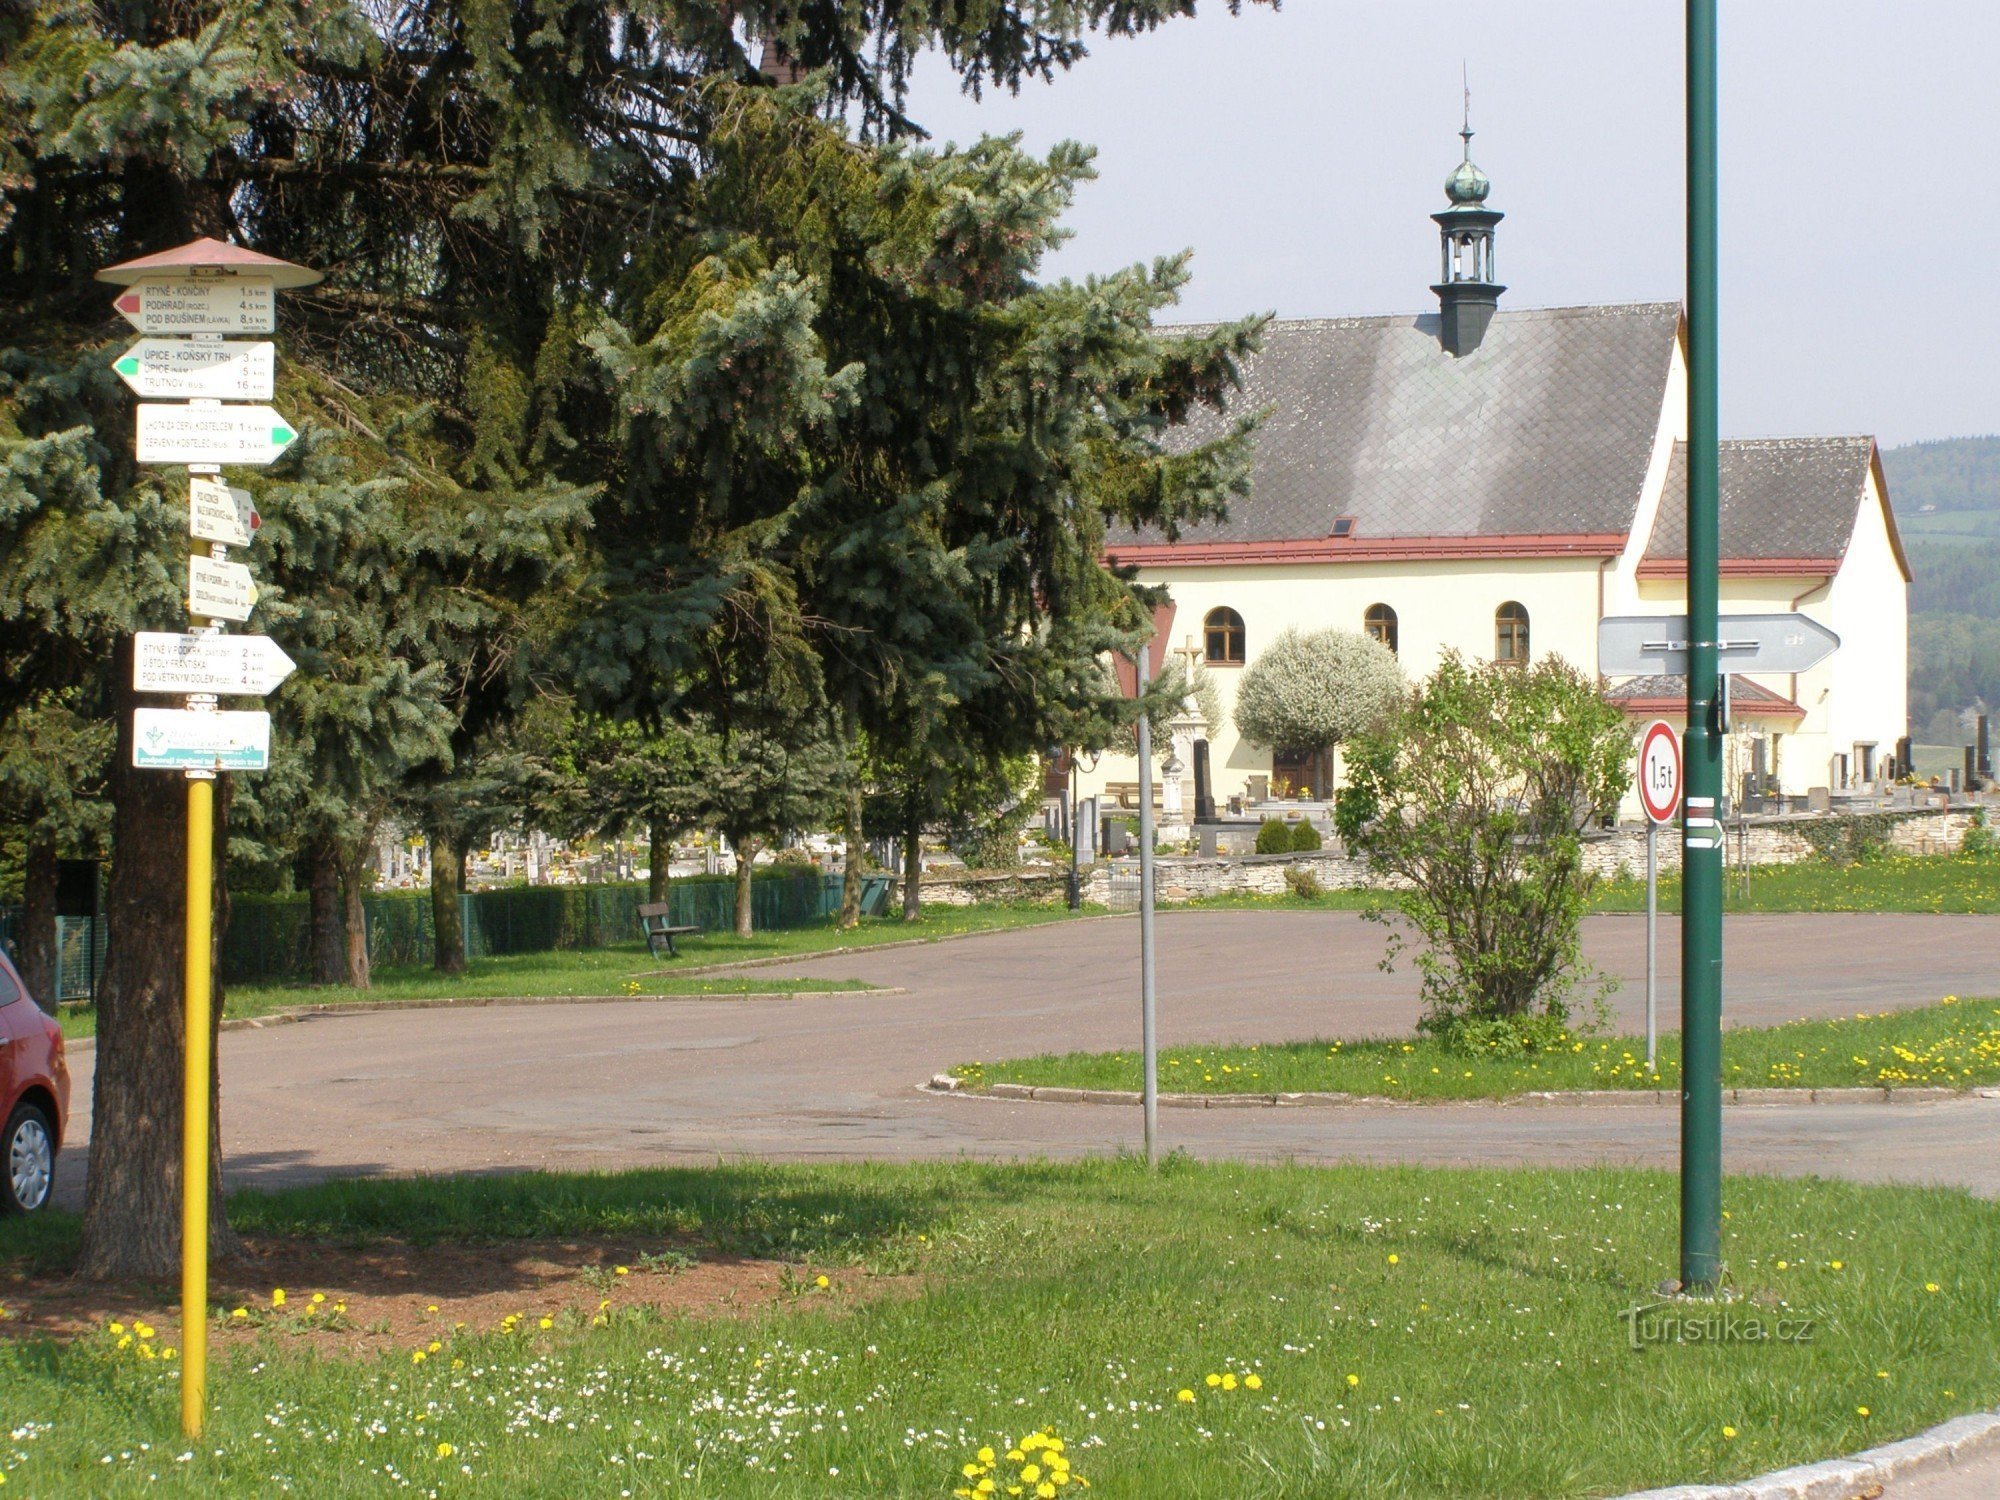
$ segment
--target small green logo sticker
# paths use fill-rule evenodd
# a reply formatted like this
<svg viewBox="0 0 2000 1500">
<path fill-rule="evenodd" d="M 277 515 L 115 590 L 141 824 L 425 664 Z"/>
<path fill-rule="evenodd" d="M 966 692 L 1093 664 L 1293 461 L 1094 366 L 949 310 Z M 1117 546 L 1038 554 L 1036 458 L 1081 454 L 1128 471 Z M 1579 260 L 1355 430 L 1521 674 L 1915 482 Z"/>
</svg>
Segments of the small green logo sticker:
<svg viewBox="0 0 2000 1500">
<path fill-rule="evenodd" d="M 115 362 L 114 369 L 123 376 L 136 376 L 140 369 L 140 362 L 136 357 L 125 356 Z"/>
<path fill-rule="evenodd" d="M 287 445 L 295 438 L 296 434 L 285 426 L 279 425 L 272 428 L 272 440 L 275 445 L 281 447 Z"/>
</svg>

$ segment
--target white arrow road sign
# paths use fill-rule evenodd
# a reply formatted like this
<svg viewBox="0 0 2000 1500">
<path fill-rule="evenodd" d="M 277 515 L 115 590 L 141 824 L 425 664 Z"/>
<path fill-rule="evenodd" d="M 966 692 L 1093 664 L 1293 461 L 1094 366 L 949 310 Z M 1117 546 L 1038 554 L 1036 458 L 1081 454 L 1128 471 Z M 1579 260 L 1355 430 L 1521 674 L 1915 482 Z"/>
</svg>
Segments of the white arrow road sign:
<svg viewBox="0 0 2000 1500">
<path fill-rule="evenodd" d="M 140 463 L 169 463 L 263 465 L 273 462 L 298 436 L 293 426 L 267 405 L 184 405 L 141 402 L 137 408 L 137 458 Z"/>
<path fill-rule="evenodd" d="M 260 522 L 250 492 L 199 476 L 190 478 L 190 533 L 194 537 L 231 546 L 248 547 Z"/>
<path fill-rule="evenodd" d="M 142 338 L 112 362 L 114 370 L 136 394 L 145 398 L 188 399 L 270 400 L 274 390 L 275 345 L 267 341 L 226 343 L 218 340 Z"/>
<path fill-rule="evenodd" d="M 264 696 L 276 688 L 295 670 L 296 664 L 271 638 L 260 635 L 214 635 L 155 632 L 135 633 L 134 689 L 143 692 L 228 694 Z"/>
<path fill-rule="evenodd" d="M 1718 660 L 1726 673 L 1786 673 L 1808 671 L 1840 646 L 1839 635 L 1806 615 L 1791 614 L 1722 615 L 1718 632 Z M 1688 672 L 1689 633 L 1686 615 L 1606 617 L 1600 621 L 1598 635 L 1598 670 L 1606 676 L 1651 675 L 1684 675 Z"/>
<path fill-rule="evenodd" d="M 250 570 L 245 565 L 194 555 L 189 557 L 189 583 L 188 596 L 190 613 L 199 618 L 246 621 L 258 595 Z"/>
<path fill-rule="evenodd" d="M 183 276 L 166 275 L 145 278 L 118 292 L 113 307 L 143 334 L 267 334 L 275 331 L 275 297 L 271 278 L 234 277 L 196 280 Z"/>
<path fill-rule="evenodd" d="M 269 763 L 270 714 L 263 711 L 196 711 L 180 709 L 139 708 L 134 711 L 134 767 L 171 770 L 266 770 Z"/>
<path fill-rule="evenodd" d="M 1686 851 L 1720 850 L 1723 846 L 1724 836 L 1722 828 L 1715 816 L 1715 804 L 1713 799 L 1688 797 L 1685 804 L 1686 814 L 1684 821 L 1683 846 Z"/>
</svg>

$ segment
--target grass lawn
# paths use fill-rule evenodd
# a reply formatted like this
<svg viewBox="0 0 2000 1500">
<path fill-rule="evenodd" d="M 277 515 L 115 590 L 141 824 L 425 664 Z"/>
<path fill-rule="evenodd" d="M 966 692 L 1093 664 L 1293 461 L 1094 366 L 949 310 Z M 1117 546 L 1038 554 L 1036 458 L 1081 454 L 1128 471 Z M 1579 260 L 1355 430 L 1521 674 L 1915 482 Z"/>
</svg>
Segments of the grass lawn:
<svg viewBox="0 0 2000 1500">
<path fill-rule="evenodd" d="M 376 969 L 373 988 L 363 991 L 342 986 L 232 985 L 226 989 L 226 1016 L 255 1017 L 304 1006 L 412 1000 L 586 996 L 716 996 L 868 989 L 860 980 L 764 978 L 755 968 L 739 973 L 678 973 L 749 960 L 808 956 L 828 950 L 918 939 L 931 940 L 1068 918 L 1065 908 L 1025 904 L 928 908 L 915 924 L 896 917 L 864 918 L 860 929 L 842 933 L 829 919 L 804 928 L 756 932 L 746 940 L 725 932 L 680 939 L 681 960 L 654 960 L 641 940 L 596 950 L 534 953 L 471 960 L 466 975 L 447 979 L 426 965 Z M 71 1039 L 95 1035 L 95 1011 L 65 1007 L 60 1020 Z"/>
<path fill-rule="evenodd" d="M 192 1444 L 177 1432 L 177 1362 L 141 1356 L 105 1328 L 64 1340 L 0 1338 L 1 1469 L 21 1493 L 373 1496 L 400 1488 L 437 1495 L 943 1496 L 974 1485 L 987 1448 L 1003 1486 L 1035 1462 L 1027 1494 L 1065 1470 L 1104 1497 L 1584 1496 L 1746 1474 L 1870 1446 L 2000 1401 L 2000 1207 L 1956 1192 L 1752 1178 L 1725 1182 L 1733 1323 L 1789 1336 L 1631 1346 L 1632 1310 L 1674 1269 L 1677 1199 L 1670 1175 L 1624 1170 L 1533 1172 L 1199 1165 L 1174 1158 L 1155 1174 L 1134 1163 L 705 1168 L 607 1176 L 357 1182 L 232 1201 L 246 1234 L 321 1236 L 331 1291 L 346 1248 L 387 1237 L 571 1235 L 621 1234 L 699 1257 L 778 1251 L 802 1267 L 782 1292 L 727 1318 L 658 1316 L 616 1284 L 600 1322 L 542 1319 L 534 1285 L 520 1286 L 518 1313 L 361 1356 L 269 1326 L 217 1347 L 208 1431 Z M 46 1256 L 73 1230 L 54 1220 L 35 1236 Z M 1052 1428 L 1060 1453 L 1021 1440 Z M 0 1269 L 18 1230 L 0 1225 Z"/>
<path fill-rule="evenodd" d="M 1883 856 L 1847 864 L 1818 860 L 1797 864 L 1751 868 L 1746 891 L 1738 871 L 1731 870 L 1725 888 L 1726 910 L 1740 913 L 1846 911 L 1950 913 L 2000 913 L 2000 858 L 1989 856 Z M 1290 894 L 1270 896 L 1247 893 L 1203 898 L 1183 904 L 1188 909 L 1364 910 L 1391 904 L 1389 893 L 1379 890 L 1331 890 L 1309 901 Z M 1603 881 L 1594 892 L 1591 909 L 1597 912 L 1644 912 L 1645 890 L 1642 868 L 1637 879 Z M 1662 874 L 1659 889 L 1660 911 L 1677 914 L 1681 898 L 1678 874 Z"/>
<path fill-rule="evenodd" d="M 1845 911 L 1949 913 L 2000 913 L 2000 859 L 1990 855 L 1922 856 L 1884 855 L 1843 865 L 1819 860 L 1790 865 L 1750 868 L 1746 895 L 1740 872 L 1732 870 L 1725 879 L 1726 910 L 1737 912 L 1812 912 Z M 1605 882 L 1597 891 L 1593 909 L 1601 911 L 1644 911 L 1643 869 L 1635 880 Z M 1681 898 L 1678 874 L 1661 876 L 1659 898 L 1661 911 L 1678 912 Z"/>
<path fill-rule="evenodd" d="M 1660 1037 L 1658 1076 L 1645 1068 L 1643 1036 L 1573 1037 L 1567 1050 L 1528 1057 L 1462 1053 L 1425 1038 L 1325 1039 L 1302 1043 L 1169 1049 L 1159 1055 L 1160 1087 L 1166 1093 L 1340 1092 L 1403 1099 L 1487 1099 L 1543 1090 L 1679 1088 L 1679 1033 Z M 2000 1083 L 2000 1001 L 1948 998 L 1937 1005 L 1910 1010 L 1724 1031 L 1724 1082 L 1728 1087 L 1970 1087 Z M 1000 1083 L 1129 1090 L 1142 1087 L 1138 1052 L 1056 1054 L 960 1065 L 951 1071 L 973 1088 Z"/>
</svg>

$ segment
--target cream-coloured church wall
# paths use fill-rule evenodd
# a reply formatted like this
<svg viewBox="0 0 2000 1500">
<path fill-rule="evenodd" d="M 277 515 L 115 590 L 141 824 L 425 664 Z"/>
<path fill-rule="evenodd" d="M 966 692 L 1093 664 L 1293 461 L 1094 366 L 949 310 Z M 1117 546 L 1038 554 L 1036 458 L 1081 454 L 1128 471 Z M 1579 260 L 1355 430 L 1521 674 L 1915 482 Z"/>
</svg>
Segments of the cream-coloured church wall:
<svg viewBox="0 0 2000 1500">
<path fill-rule="evenodd" d="M 1398 612 L 1399 659 L 1406 675 L 1416 681 L 1432 672 L 1448 647 L 1477 660 L 1491 659 L 1495 648 L 1495 612 L 1503 602 L 1518 602 L 1529 612 L 1530 650 L 1537 658 L 1556 652 L 1586 672 L 1594 671 L 1600 559 L 1583 558 L 1275 565 L 1216 568 L 1155 568 L 1142 571 L 1144 582 L 1167 585 L 1177 606 L 1169 645 L 1174 652 L 1203 645 L 1203 622 L 1211 609 L 1230 607 L 1243 617 L 1248 665 L 1286 628 L 1362 630 L 1368 607 L 1383 602 Z M 1244 668 L 1210 665 L 1206 669 L 1220 700 L 1223 721 L 1209 733 L 1214 794 L 1219 802 L 1245 791 L 1250 776 L 1271 773 L 1271 750 L 1243 741 L 1233 722 L 1235 695 Z M 1079 781 L 1082 796 L 1098 795 L 1107 783 L 1137 781 L 1136 757 L 1108 755 Z"/>
<path fill-rule="evenodd" d="M 1841 636 L 1842 644 L 1825 666 L 1829 676 L 1828 753 L 1852 755 L 1856 742 L 1874 742 L 1877 757 L 1893 753 L 1897 740 L 1907 732 L 1908 588 L 1892 549 L 1882 501 L 1871 474 L 1846 556 L 1826 596 L 1825 621 Z"/>
<path fill-rule="evenodd" d="M 1685 439 L 1687 400 L 1686 365 L 1678 338 L 1673 343 L 1670 364 L 1653 445 L 1635 509 L 1630 533 L 1625 549 L 1607 575 L 1605 613 L 1611 615 L 1646 612 L 1638 569 L 1649 545 L 1664 494 L 1675 443 Z"/>
</svg>

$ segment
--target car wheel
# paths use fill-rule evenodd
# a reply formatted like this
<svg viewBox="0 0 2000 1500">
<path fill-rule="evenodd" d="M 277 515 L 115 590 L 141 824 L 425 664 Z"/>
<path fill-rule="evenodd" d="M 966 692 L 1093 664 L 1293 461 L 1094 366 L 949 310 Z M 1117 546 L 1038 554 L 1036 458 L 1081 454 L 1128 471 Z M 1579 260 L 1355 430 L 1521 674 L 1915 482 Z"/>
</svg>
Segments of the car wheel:
<svg viewBox="0 0 2000 1500">
<path fill-rule="evenodd" d="M 24 1102 L 16 1107 L 6 1125 L 4 1136 L 0 1136 L 0 1212 L 32 1212 L 44 1208 L 52 1191 L 55 1160 L 55 1140 L 48 1117 L 38 1106 Z"/>
</svg>

